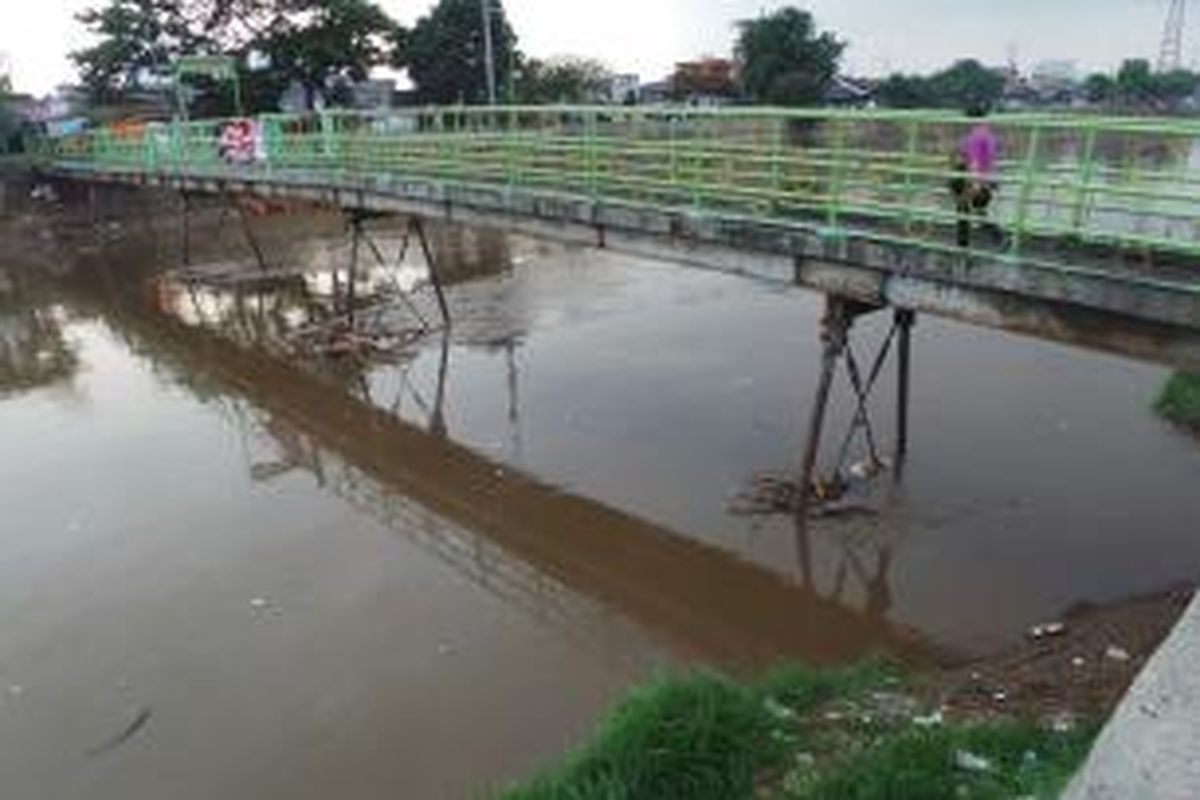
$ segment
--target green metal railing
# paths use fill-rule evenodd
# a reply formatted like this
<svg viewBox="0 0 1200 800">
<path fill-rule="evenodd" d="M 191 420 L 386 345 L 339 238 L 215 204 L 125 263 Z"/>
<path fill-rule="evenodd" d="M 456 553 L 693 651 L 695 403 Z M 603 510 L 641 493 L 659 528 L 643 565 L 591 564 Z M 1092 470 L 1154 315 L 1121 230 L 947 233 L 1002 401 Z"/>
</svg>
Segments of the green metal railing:
<svg viewBox="0 0 1200 800">
<path fill-rule="evenodd" d="M 597 201 L 682 209 L 809 227 L 830 238 L 850 235 L 959 253 L 954 231 L 960 219 L 949 185 L 962 175 L 952 161 L 974 120 L 937 112 L 841 112 L 769 109 L 458 107 L 374 113 L 331 112 L 307 115 L 269 115 L 256 119 L 257 144 L 238 158 L 222 150 L 222 134 L 231 122 L 218 120 L 109 128 L 44 144 L 43 157 L 62 167 L 199 176 L 266 176 L 295 177 L 333 184 L 408 179 L 564 194 Z M 998 255 L 1026 263 L 1068 264 L 1082 246 L 1107 255 L 1200 256 L 1200 123 L 1177 120 L 1015 115 L 987 120 L 999 137 L 1000 154 L 991 219 L 1007 234 Z"/>
</svg>

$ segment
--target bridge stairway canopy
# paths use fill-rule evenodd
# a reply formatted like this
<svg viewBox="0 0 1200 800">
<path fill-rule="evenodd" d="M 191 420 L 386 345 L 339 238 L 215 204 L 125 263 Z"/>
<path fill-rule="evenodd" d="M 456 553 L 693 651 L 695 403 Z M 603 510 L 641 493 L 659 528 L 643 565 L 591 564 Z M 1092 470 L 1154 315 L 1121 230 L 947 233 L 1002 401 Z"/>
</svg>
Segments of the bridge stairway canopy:
<svg viewBox="0 0 1200 800">
<path fill-rule="evenodd" d="M 299 180 L 335 187 L 396 180 L 492 187 L 727 216 L 773 224 L 798 225 L 832 237 L 848 233 L 874 240 L 954 253 L 961 249 L 954 230 L 961 220 L 950 186 L 965 176 L 956 160 L 966 135 L 980 120 L 938 112 L 845 112 L 767 109 L 458 107 L 364 112 L 331 111 L 300 115 L 266 115 L 250 120 L 214 120 L 116 125 L 42 143 L 41 157 L 72 171 L 111 171 L 183 176 Z M 1000 114 L 985 121 L 1000 142 L 990 219 L 1003 230 L 993 245 L 997 256 L 1054 267 L 1074 262 L 1081 248 L 1095 257 L 1165 269 L 1173 281 L 1192 284 L 1193 259 L 1200 255 L 1200 122 L 1184 120 Z"/>
</svg>

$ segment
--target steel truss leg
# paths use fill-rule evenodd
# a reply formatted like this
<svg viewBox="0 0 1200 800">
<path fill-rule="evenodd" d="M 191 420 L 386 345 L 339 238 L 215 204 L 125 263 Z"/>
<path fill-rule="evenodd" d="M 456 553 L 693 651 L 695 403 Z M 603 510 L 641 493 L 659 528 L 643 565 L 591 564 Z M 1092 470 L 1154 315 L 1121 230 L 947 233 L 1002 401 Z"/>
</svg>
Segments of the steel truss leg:
<svg viewBox="0 0 1200 800">
<path fill-rule="evenodd" d="M 853 318 L 846 301 L 830 295 L 827 299 L 826 311 L 822 324 L 823 357 L 821 374 L 811 415 L 805 452 L 803 458 L 797 494 L 797 515 L 805 518 L 814 494 L 814 483 L 816 462 L 819 451 L 824 422 L 837 365 L 847 345 Z"/>
<path fill-rule="evenodd" d="M 191 266 L 191 199 L 190 194 L 186 191 L 181 191 L 181 258 L 183 266 Z"/>
<path fill-rule="evenodd" d="M 416 234 L 430 272 L 430 280 L 434 289 L 443 322 L 446 327 L 450 327 L 451 319 L 439 269 L 426 235 L 423 222 L 420 217 L 412 217 L 410 221 L 410 229 Z"/>
<path fill-rule="evenodd" d="M 896 479 L 902 478 L 909 449 L 909 413 L 911 389 L 911 355 L 912 331 L 916 322 L 916 313 L 908 309 L 898 309 L 895 313 L 895 325 L 899 333 L 898 362 L 896 449 L 894 468 Z"/>
<path fill-rule="evenodd" d="M 230 192 L 226 191 L 224 193 L 228 203 L 235 209 L 239 216 L 244 236 L 255 257 L 261 272 L 268 272 L 269 268 L 262 249 L 251 227 L 249 218 L 242 203 L 238 202 Z"/>
<path fill-rule="evenodd" d="M 836 477 L 840 477 L 856 435 L 861 431 L 864 435 L 872 467 L 878 472 L 884 463 L 878 438 L 871 422 L 869 401 L 895 344 L 898 352 L 898 376 L 895 469 L 897 478 L 901 476 L 909 445 L 909 418 L 911 367 L 911 336 L 916 317 L 915 312 L 905 309 L 896 310 L 894 324 L 874 359 L 869 373 L 864 374 L 850 341 L 850 333 L 855 320 L 860 316 L 882 310 L 874 306 L 830 295 L 822 325 L 822 340 L 824 344 L 821 372 L 810 420 L 797 491 L 797 513 L 803 518 L 814 501 L 821 498 L 825 484 L 817 473 L 817 465 L 832 388 L 839 364 L 844 358 L 856 408 L 851 424 L 838 452 Z"/>
</svg>

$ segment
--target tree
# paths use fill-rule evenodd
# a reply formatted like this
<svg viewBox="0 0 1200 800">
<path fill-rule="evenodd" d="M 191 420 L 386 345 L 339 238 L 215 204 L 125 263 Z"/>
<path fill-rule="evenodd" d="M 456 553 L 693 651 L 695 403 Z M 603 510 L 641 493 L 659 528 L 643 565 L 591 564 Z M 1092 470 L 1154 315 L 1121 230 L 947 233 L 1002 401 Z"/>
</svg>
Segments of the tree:
<svg viewBox="0 0 1200 800">
<path fill-rule="evenodd" d="M 810 13 L 793 7 L 786 7 L 771 14 L 738 23 L 739 35 L 735 50 L 740 69 L 741 84 L 745 95 L 754 102 L 775 105 L 809 105 L 819 103 L 838 70 L 845 44 L 829 32 L 817 32 L 814 19 Z"/>
<path fill-rule="evenodd" d="M 929 94 L 934 103 L 941 107 L 965 109 L 978 108 L 992 108 L 1003 96 L 1006 81 L 1004 76 L 973 59 L 965 59 L 957 62 L 950 67 L 931 76 L 928 80 Z"/>
<path fill-rule="evenodd" d="M 260 62 L 264 66 L 243 72 L 242 79 L 251 110 L 272 108 L 281 90 L 293 79 L 304 87 L 311 108 L 317 94 L 340 80 L 365 78 L 372 67 L 395 60 L 394 52 L 405 33 L 373 0 L 106 0 L 106 5 L 83 12 L 79 18 L 98 40 L 94 46 L 73 54 L 84 82 L 100 100 L 138 85 L 150 74 L 166 75 L 172 62 L 183 55 L 222 54 L 233 56 L 239 63 Z M 207 86 L 210 96 L 217 87 Z"/>
<path fill-rule="evenodd" d="M 194 21 L 177 0 L 110 0 L 106 6 L 86 10 L 77 17 L 99 41 L 91 47 L 72 53 L 71 57 L 79 68 L 83 82 L 97 99 L 104 99 L 116 92 L 139 85 L 145 72 L 153 70 L 165 71 L 172 60 L 185 53 L 207 48 L 208 41 L 204 23 Z"/>
<path fill-rule="evenodd" d="M 1112 102 L 1116 95 L 1116 83 L 1110 75 L 1099 73 L 1095 73 L 1086 78 L 1083 85 L 1083 93 L 1088 102 L 1095 104 L 1107 104 Z"/>
<path fill-rule="evenodd" d="M 1122 64 L 1118 72 L 1116 83 L 1117 93 L 1122 103 L 1133 106 L 1150 104 L 1154 100 L 1155 94 L 1155 78 L 1149 61 L 1142 59 L 1127 59 Z"/>
<path fill-rule="evenodd" d="M 1154 75 L 1153 94 L 1160 104 L 1168 109 L 1174 109 L 1194 95 L 1200 82 L 1200 76 L 1190 71 L 1180 69 Z"/>
<path fill-rule="evenodd" d="M 606 65 L 591 59 L 569 56 L 546 60 L 532 59 L 522 64 L 516 79 L 516 98 L 518 102 L 532 104 L 578 104 L 594 102 L 607 92 L 612 76 Z"/>
<path fill-rule="evenodd" d="M 404 37 L 401 27 L 371 0 L 283 0 L 277 23 L 250 45 L 270 63 L 263 71 L 274 78 L 276 83 L 285 85 L 294 80 L 304 88 L 308 108 L 313 108 L 317 96 L 349 81 L 364 81 L 373 67 L 392 62 L 394 47 Z"/>
<path fill-rule="evenodd" d="M 405 49 L 397 65 L 407 66 L 420 98 L 426 102 L 441 104 L 463 103 L 482 104 L 488 100 L 485 60 L 485 42 L 483 20 L 479 0 L 440 0 L 431 12 L 416 23 L 408 38 Z M 516 37 L 507 20 L 501 0 L 486 0 L 493 3 L 491 17 L 493 52 L 497 87 L 510 85 L 518 59 L 516 48 Z"/>
<path fill-rule="evenodd" d="M 920 76 L 895 73 L 884 80 L 876 90 L 877 101 L 885 107 L 907 109 L 926 108 L 935 106 L 928 80 Z"/>
</svg>

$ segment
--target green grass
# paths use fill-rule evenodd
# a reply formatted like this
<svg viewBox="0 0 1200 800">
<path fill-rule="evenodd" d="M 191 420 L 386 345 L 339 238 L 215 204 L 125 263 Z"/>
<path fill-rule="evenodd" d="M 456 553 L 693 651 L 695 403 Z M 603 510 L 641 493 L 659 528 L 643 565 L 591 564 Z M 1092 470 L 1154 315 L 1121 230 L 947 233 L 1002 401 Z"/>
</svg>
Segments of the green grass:
<svg viewBox="0 0 1200 800">
<path fill-rule="evenodd" d="M 661 679 L 632 693 L 600 726 L 592 741 L 537 778 L 501 794 L 504 800 L 754 800 L 931 800 L 967 798 L 1055 797 L 1083 759 L 1096 730 L 1085 726 L 1065 734 L 1018 722 L 920 727 L 913 722 L 903 676 L 884 662 L 873 661 L 851 669 L 823 670 L 789 667 L 776 671 L 752 687 L 711 672 L 696 672 Z M 960 752 L 987 760 L 988 769 L 974 771 L 958 765 Z"/>
<path fill-rule="evenodd" d="M 757 692 L 714 674 L 697 673 L 663 680 L 634 692 L 610 718 L 603 722 L 593 742 L 569 758 L 564 765 L 531 782 L 504 795 L 507 800 L 645 800 L 649 798 L 689 798 L 693 800 L 725 800 L 751 796 L 757 773 L 775 763 L 781 763 L 787 751 L 775 735 L 775 719 L 766 711 Z"/>
<path fill-rule="evenodd" d="M 1068 733 L 1056 733 L 1027 723 L 1007 722 L 972 725 L 951 725 L 928 728 L 910 728 L 887 735 L 844 764 L 823 770 L 797 769 L 786 778 L 783 797 L 794 800 L 1006 800 L 1013 798 L 1056 798 L 1087 755 L 1095 730 L 1085 726 Z M 959 754 L 984 759 L 991 765 L 987 770 L 974 770 L 958 765 Z"/>
<path fill-rule="evenodd" d="M 1169 421 L 1200 431 L 1200 375 L 1188 373 L 1176 373 L 1165 386 L 1156 406 L 1157 412 Z"/>
</svg>

